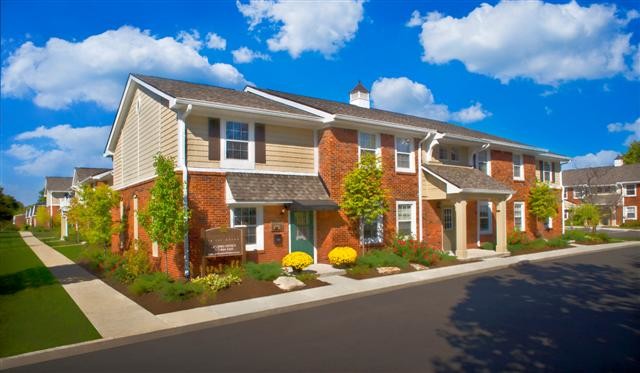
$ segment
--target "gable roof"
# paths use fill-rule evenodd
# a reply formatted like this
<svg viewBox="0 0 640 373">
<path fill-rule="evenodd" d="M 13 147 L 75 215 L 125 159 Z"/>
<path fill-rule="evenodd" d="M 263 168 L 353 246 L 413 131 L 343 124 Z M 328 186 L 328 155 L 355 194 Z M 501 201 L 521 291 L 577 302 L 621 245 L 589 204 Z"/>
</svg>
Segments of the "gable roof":
<svg viewBox="0 0 640 373">
<path fill-rule="evenodd" d="M 238 202 L 258 201 L 263 202 L 292 202 L 297 200 L 306 201 L 331 201 L 327 192 L 322 182 L 318 176 L 245 173 L 229 173 L 227 176 L 227 182 L 234 200 Z"/>
<path fill-rule="evenodd" d="M 463 192 L 481 192 L 486 193 L 491 192 L 505 194 L 511 194 L 515 192 L 510 188 L 479 170 L 474 168 L 468 167 L 444 165 L 438 165 L 428 164 L 423 167 L 430 173 L 460 189 Z"/>
<path fill-rule="evenodd" d="M 80 183 L 84 181 L 90 177 L 107 172 L 112 170 L 109 168 L 97 168 L 79 167 L 75 167 L 74 170 L 74 183 Z"/>
<path fill-rule="evenodd" d="M 576 169 L 562 171 L 562 181 L 564 186 L 583 185 L 611 185 L 622 182 L 640 182 L 640 164 L 627 164 L 629 165 L 600 167 Z"/>
<path fill-rule="evenodd" d="M 45 179 L 45 190 L 50 191 L 67 191 L 71 189 L 73 178 L 71 177 L 67 177 L 47 176 Z"/>
<path fill-rule="evenodd" d="M 369 92 L 366 87 L 363 86 L 360 80 L 357 85 L 350 91 L 351 94 L 359 92 L 368 93 L 370 93 Z"/>
</svg>

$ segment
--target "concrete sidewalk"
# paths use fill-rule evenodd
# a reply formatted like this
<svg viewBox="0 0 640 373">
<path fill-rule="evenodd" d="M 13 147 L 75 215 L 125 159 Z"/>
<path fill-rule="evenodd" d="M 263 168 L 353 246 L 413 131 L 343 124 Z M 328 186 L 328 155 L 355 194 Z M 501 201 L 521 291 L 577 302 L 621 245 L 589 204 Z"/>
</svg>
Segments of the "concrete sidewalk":
<svg viewBox="0 0 640 373">
<path fill-rule="evenodd" d="M 54 249 L 43 243 L 29 232 L 20 232 L 21 236 L 37 256 L 58 280 L 103 338 L 114 338 L 135 335 L 163 329 L 168 327 L 163 321 L 145 309 L 88 272 Z"/>
<path fill-rule="evenodd" d="M 102 335 L 107 339 L 85 342 L 76 345 L 66 346 L 0 359 L 0 369 L 24 365 L 142 341 L 186 332 L 216 325 L 226 324 L 362 297 L 426 283 L 502 269 L 519 263 L 549 260 L 576 255 L 592 253 L 639 245 L 638 241 L 588 246 L 580 245 L 570 248 L 517 256 L 491 258 L 476 262 L 361 280 L 354 280 L 337 274 L 321 278 L 331 285 L 316 288 L 222 304 L 202 307 L 158 315 L 153 315 L 129 299 L 90 274 L 53 249 L 28 234 L 22 236 L 41 259 L 60 280 L 65 288 Z"/>
</svg>

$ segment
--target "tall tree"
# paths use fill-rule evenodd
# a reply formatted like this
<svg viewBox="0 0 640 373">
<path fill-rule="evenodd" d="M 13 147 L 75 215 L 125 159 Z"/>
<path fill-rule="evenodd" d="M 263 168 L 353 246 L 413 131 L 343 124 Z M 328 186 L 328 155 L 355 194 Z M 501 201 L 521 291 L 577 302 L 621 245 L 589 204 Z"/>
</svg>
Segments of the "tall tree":
<svg viewBox="0 0 640 373">
<path fill-rule="evenodd" d="M 382 180 L 383 172 L 376 157 L 371 154 L 363 154 L 355 169 L 346 175 L 343 181 L 344 192 L 340 206 L 347 217 L 349 217 L 357 228 L 358 234 L 360 237 L 363 231 L 364 225 L 374 223 L 382 215 L 388 211 L 387 192 L 383 187 Z M 361 247 L 364 251 L 364 243 L 361 241 Z"/>
<path fill-rule="evenodd" d="M 627 151 L 623 156 L 624 165 L 625 164 L 631 164 L 640 163 L 640 141 L 635 141 L 630 144 L 630 145 Z"/>
<path fill-rule="evenodd" d="M 4 193 L 3 187 L 0 186 L 0 221 L 5 221 L 12 220 L 13 215 L 21 212 L 24 207 L 22 203 L 18 201 L 12 196 Z"/>
<path fill-rule="evenodd" d="M 185 233 L 188 229 L 189 211 L 183 208 L 182 199 L 182 185 L 175 173 L 175 165 L 172 159 L 159 154 L 154 157 L 154 165 L 157 177 L 150 191 L 150 200 L 146 209 L 140 212 L 141 222 L 151 240 L 157 243 L 158 247 L 163 251 L 165 259 L 165 269 L 168 274 L 168 250 L 183 240 Z"/>
<path fill-rule="evenodd" d="M 36 204 L 45 204 L 46 202 L 45 190 L 43 187 L 38 193 L 38 198 Z"/>
<path fill-rule="evenodd" d="M 591 228 L 592 232 L 596 233 L 596 228 L 600 221 L 600 209 L 596 206 L 592 204 L 586 203 L 578 206 L 573 209 L 571 213 L 572 219 L 575 222 L 580 225 Z"/>
<path fill-rule="evenodd" d="M 546 219 L 556 217 L 559 203 L 559 195 L 546 183 L 538 181 L 530 190 L 528 203 L 530 213 L 539 221 L 544 222 Z"/>
</svg>

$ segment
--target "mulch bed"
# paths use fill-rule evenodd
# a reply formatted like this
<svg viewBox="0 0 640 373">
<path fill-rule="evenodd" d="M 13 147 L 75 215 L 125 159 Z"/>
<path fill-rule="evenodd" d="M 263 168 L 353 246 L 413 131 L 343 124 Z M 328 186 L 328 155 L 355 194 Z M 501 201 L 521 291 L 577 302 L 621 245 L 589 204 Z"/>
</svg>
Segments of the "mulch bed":
<svg viewBox="0 0 640 373">
<path fill-rule="evenodd" d="M 244 277 L 241 283 L 219 291 L 215 295 L 205 296 L 198 296 L 182 301 L 174 301 L 170 302 L 164 301 L 157 293 L 149 293 L 141 295 L 135 295 L 128 290 L 128 286 L 113 278 L 104 275 L 104 273 L 95 270 L 85 263 L 77 263 L 88 271 L 98 277 L 107 284 L 122 294 L 126 296 L 153 314 L 160 314 L 184 310 L 199 307 L 226 303 L 278 294 L 287 293 L 280 289 L 270 281 L 261 281 L 248 277 Z M 329 284 L 317 279 L 305 281 L 306 287 L 293 291 L 303 290 L 327 285 Z"/>
<path fill-rule="evenodd" d="M 409 267 L 406 269 L 401 269 L 401 271 L 396 273 L 390 274 L 380 274 L 375 270 L 377 269 L 370 269 L 369 272 L 361 274 L 350 274 L 348 270 L 347 272 L 344 276 L 352 279 L 359 280 L 367 279 L 371 278 L 388 276 L 402 273 L 415 272 L 414 268 Z"/>
</svg>

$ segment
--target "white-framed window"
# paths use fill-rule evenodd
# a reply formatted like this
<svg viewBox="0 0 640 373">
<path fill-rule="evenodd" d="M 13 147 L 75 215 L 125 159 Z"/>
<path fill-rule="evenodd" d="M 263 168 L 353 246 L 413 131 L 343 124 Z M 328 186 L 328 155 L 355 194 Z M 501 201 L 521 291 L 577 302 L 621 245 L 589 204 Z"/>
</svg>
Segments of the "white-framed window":
<svg viewBox="0 0 640 373">
<path fill-rule="evenodd" d="M 524 180 L 524 174 L 523 155 L 521 154 L 513 154 L 513 179 L 516 180 Z"/>
<path fill-rule="evenodd" d="M 574 198 L 577 199 L 583 199 L 584 197 L 584 189 L 580 187 L 573 189 L 574 193 Z"/>
<path fill-rule="evenodd" d="M 409 236 L 416 238 L 416 205 L 415 201 L 396 201 L 396 230 L 398 235 Z"/>
<path fill-rule="evenodd" d="M 624 187 L 624 195 L 627 196 L 636 196 L 636 184 L 625 184 Z"/>
<path fill-rule="evenodd" d="M 568 198 L 568 188 L 563 188 L 563 199 L 567 200 Z"/>
<path fill-rule="evenodd" d="M 526 227 L 525 222 L 525 203 L 520 201 L 521 202 L 514 202 L 513 208 L 514 210 L 514 229 L 521 231 L 525 231 Z"/>
<path fill-rule="evenodd" d="M 438 159 L 441 160 L 448 160 L 448 150 L 446 147 L 440 146 L 439 145 L 438 152 Z"/>
<path fill-rule="evenodd" d="M 624 219 L 627 220 L 637 220 L 637 206 L 625 206 L 624 209 Z"/>
<path fill-rule="evenodd" d="M 376 220 L 371 223 L 363 222 L 362 227 L 363 227 L 361 235 L 363 244 L 377 244 L 383 242 L 383 217 L 381 214 Z"/>
<path fill-rule="evenodd" d="M 158 244 L 155 240 L 153 243 L 152 241 L 152 256 L 154 257 L 158 257 L 159 255 L 159 249 Z"/>
<path fill-rule="evenodd" d="M 263 208 L 258 206 L 254 207 L 233 207 L 231 210 L 231 227 L 241 227 L 245 228 L 245 241 L 247 250 L 262 250 L 263 246 Z"/>
<path fill-rule="evenodd" d="M 564 212 L 564 217 L 563 215 L 564 220 L 565 220 L 569 219 L 569 215 L 570 211 L 567 209 L 565 209 Z"/>
<path fill-rule="evenodd" d="M 552 229 L 553 227 L 553 219 L 552 217 L 548 217 L 545 221 L 545 223 L 544 224 L 546 229 Z"/>
<path fill-rule="evenodd" d="M 359 157 L 365 154 L 372 154 L 375 156 L 379 156 L 378 147 L 379 149 L 378 142 L 379 142 L 377 134 L 373 134 L 364 132 L 359 132 L 358 135 L 359 153 Z"/>
<path fill-rule="evenodd" d="M 454 226 L 453 215 L 453 208 L 451 207 L 446 207 L 444 208 L 443 209 L 443 226 L 444 230 L 452 230 Z"/>
<path fill-rule="evenodd" d="M 486 201 L 478 201 L 478 218 L 479 232 L 482 234 L 490 234 L 492 231 L 492 207 L 490 202 Z"/>
<path fill-rule="evenodd" d="M 413 140 L 410 138 L 395 137 L 396 165 L 396 170 L 401 171 L 415 172 L 415 167 L 413 147 Z"/>
<path fill-rule="evenodd" d="M 236 168 L 253 169 L 255 166 L 255 161 L 254 132 L 255 128 L 254 123 L 243 122 L 241 121 L 222 120 L 221 163 L 222 167 L 227 168 Z"/>
<path fill-rule="evenodd" d="M 459 152 L 458 148 L 454 147 L 451 147 L 450 150 L 450 160 L 454 162 L 458 162 L 460 159 Z"/>
<path fill-rule="evenodd" d="M 550 183 L 552 180 L 552 169 L 551 162 L 547 161 L 543 161 L 542 164 L 543 168 L 541 171 L 541 177 L 543 182 Z"/>
<path fill-rule="evenodd" d="M 488 175 L 491 175 L 490 162 L 490 155 L 489 151 L 485 150 L 479 152 L 474 156 L 475 160 L 475 168 L 479 169 L 479 170 Z"/>
</svg>

